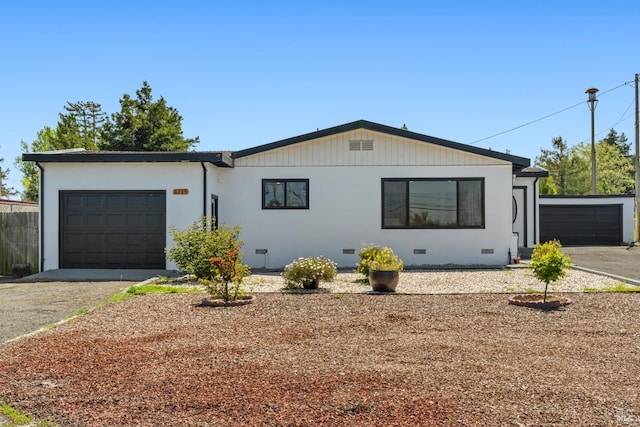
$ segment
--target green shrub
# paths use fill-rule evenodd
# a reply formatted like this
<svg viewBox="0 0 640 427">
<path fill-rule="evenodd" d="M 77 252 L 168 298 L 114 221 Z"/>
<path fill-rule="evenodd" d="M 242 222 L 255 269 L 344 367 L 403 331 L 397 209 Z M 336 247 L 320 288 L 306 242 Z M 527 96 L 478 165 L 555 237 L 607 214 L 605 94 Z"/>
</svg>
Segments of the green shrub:
<svg viewBox="0 0 640 427">
<path fill-rule="evenodd" d="M 539 243 L 535 245 L 531 258 L 531 262 L 529 268 L 533 271 L 533 275 L 539 280 L 545 283 L 544 297 L 543 301 L 546 302 L 547 296 L 548 284 L 566 276 L 566 270 L 571 266 L 571 258 L 560 251 L 561 245 L 559 241 L 553 240 L 541 244 Z"/>
<path fill-rule="evenodd" d="M 376 271 L 402 271 L 403 267 L 403 263 L 401 259 L 397 256 L 391 248 L 387 247 L 380 248 L 380 250 L 369 263 L 369 269 Z"/>
<path fill-rule="evenodd" d="M 362 274 L 367 278 L 369 274 L 369 264 L 376 256 L 380 252 L 382 248 L 379 246 L 371 244 L 370 245 L 361 249 L 358 254 L 360 261 L 356 265 L 356 272 Z"/>
<path fill-rule="evenodd" d="M 285 281 L 285 286 L 290 289 L 303 287 L 305 284 L 309 284 L 314 280 L 324 281 L 328 282 L 333 280 L 337 273 L 337 268 L 334 262 L 324 257 L 316 257 L 300 258 L 285 266 L 284 270 L 282 274 Z"/>
<path fill-rule="evenodd" d="M 242 262 L 242 254 L 240 250 L 243 245 L 238 239 L 240 232 L 240 227 L 236 226 L 232 227 L 222 226 L 210 231 L 205 217 L 201 220 L 194 222 L 187 230 L 179 230 L 175 228 L 170 228 L 170 232 L 176 246 L 167 251 L 168 258 L 174 261 L 183 273 L 195 275 L 212 296 L 227 301 L 232 301 L 243 296 L 242 280 L 250 274 L 250 268 Z"/>
</svg>

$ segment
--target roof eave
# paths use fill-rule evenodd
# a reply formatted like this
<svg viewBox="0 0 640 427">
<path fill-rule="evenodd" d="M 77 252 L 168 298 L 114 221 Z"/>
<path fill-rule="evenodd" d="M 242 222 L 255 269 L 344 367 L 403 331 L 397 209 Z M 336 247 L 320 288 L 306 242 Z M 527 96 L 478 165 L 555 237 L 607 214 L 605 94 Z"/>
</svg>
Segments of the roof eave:
<svg viewBox="0 0 640 427">
<path fill-rule="evenodd" d="M 434 137 L 364 120 L 359 120 L 353 122 L 297 136 L 250 148 L 238 151 L 232 153 L 231 157 L 235 159 L 272 150 L 307 141 L 359 129 L 365 129 L 420 141 L 470 153 L 493 158 L 510 162 L 522 168 L 530 165 L 530 159 L 509 154 L 497 152 L 490 150 Z"/>
</svg>

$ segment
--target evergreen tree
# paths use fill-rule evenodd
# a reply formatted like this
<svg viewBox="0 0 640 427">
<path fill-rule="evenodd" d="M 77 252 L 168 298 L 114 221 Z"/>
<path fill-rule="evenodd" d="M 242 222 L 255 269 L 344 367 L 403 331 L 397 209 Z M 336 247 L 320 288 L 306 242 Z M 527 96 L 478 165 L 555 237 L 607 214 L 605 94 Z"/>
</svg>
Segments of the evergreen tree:
<svg viewBox="0 0 640 427">
<path fill-rule="evenodd" d="M 14 195 L 18 193 L 12 188 L 5 184 L 5 182 L 8 178 L 9 169 L 4 169 L 0 166 L 0 197 L 8 197 Z M 1 165 L 4 160 L 5 159 L 0 157 L 0 165 Z"/>
<path fill-rule="evenodd" d="M 21 181 L 23 188 L 22 196 L 23 200 L 34 201 L 38 201 L 39 195 L 39 170 L 37 166 L 34 162 L 23 162 L 20 156 L 15 161 L 18 168 L 22 173 L 23 176 Z M 20 144 L 22 153 L 47 151 L 60 149 L 56 131 L 49 127 L 45 127 L 37 133 L 37 139 L 33 141 L 30 147 L 24 140 Z"/>
<path fill-rule="evenodd" d="M 69 122 L 75 122 L 72 128 L 71 137 L 78 137 L 78 142 L 72 145 L 74 148 L 81 147 L 91 150 L 96 150 L 99 142 L 99 137 L 102 126 L 106 119 L 106 113 L 102 112 L 100 104 L 90 101 L 78 101 L 77 103 L 69 102 L 63 107 L 69 114 L 59 114 L 61 120 L 65 119 Z"/>
<path fill-rule="evenodd" d="M 567 180 L 572 171 L 571 151 L 566 143 L 561 136 L 552 139 L 552 150 L 541 149 L 541 155 L 537 157 L 535 163 L 539 166 L 547 170 L 555 183 L 557 194 L 567 194 Z"/>
<path fill-rule="evenodd" d="M 151 94 L 152 90 L 145 80 L 141 89 L 137 90 L 135 99 L 126 94 L 120 99 L 121 111 L 113 114 L 107 119 L 102 128 L 100 148 L 105 150 L 118 151 L 187 151 L 199 142 L 199 138 L 185 139 L 181 128 L 182 117 L 175 108 L 168 106 L 163 97 L 154 102 Z"/>
<path fill-rule="evenodd" d="M 623 156 L 630 156 L 630 151 L 631 145 L 628 140 L 624 133 L 618 135 L 616 131 L 612 128 L 609 132 L 607 136 L 601 141 L 609 145 L 617 147 Z"/>
</svg>

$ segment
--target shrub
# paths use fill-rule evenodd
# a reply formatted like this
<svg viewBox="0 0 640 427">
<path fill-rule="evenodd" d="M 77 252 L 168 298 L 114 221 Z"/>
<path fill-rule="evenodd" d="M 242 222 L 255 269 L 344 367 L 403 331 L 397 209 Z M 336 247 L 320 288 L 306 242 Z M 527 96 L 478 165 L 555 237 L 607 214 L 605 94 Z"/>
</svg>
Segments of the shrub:
<svg viewBox="0 0 640 427">
<path fill-rule="evenodd" d="M 382 248 L 376 245 L 370 244 L 370 245 L 361 249 L 358 254 L 360 261 L 356 265 L 356 272 L 362 274 L 367 278 L 369 274 L 369 264 L 376 256 L 380 252 Z"/>
<path fill-rule="evenodd" d="M 237 226 L 232 227 L 222 226 L 212 230 L 208 230 L 208 222 L 205 218 L 195 222 L 185 230 L 170 228 L 170 232 L 176 246 L 167 251 L 167 257 L 176 262 L 177 266 L 185 273 L 195 275 L 212 296 L 227 301 L 232 301 L 243 296 L 242 280 L 250 274 L 250 270 L 248 266 L 242 263 L 242 254 L 239 249 L 244 245 L 238 238 L 241 229 Z"/>
<path fill-rule="evenodd" d="M 317 257 L 300 258 L 287 265 L 284 269 L 283 276 L 287 288 L 299 288 L 310 283 L 314 280 L 325 281 L 332 281 L 335 277 L 337 273 L 337 268 L 335 263 L 329 259 L 321 256 Z"/>
<path fill-rule="evenodd" d="M 239 248 L 242 243 L 236 241 L 237 247 L 230 249 L 224 254 L 213 256 L 210 260 L 214 273 L 212 279 L 200 279 L 201 282 L 213 297 L 221 299 L 225 301 L 234 301 L 244 296 L 245 294 L 242 284 L 243 279 L 250 274 L 250 268 L 241 262 L 242 258 Z"/>
<path fill-rule="evenodd" d="M 402 271 L 403 267 L 403 263 L 401 259 L 397 256 L 391 248 L 387 247 L 382 247 L 379 251 L 373 258 L 369 263 L 369 269 L 377 271 Z"/>
<path fill-rule="evenodd" d="M 543 301 L 546 303 L 548 286 L 551 282 L 555 281 L 565 276 L 567 268 L 571 265 L 571 258 L 560 251 L 561 245 L 559 241 L 553 240 L 541 244 L 539 243 L 535 245 L 531 258 L 531 262 L 529 266 L 536 278 L 545 283 L 544 297 Z"/>
</svg>

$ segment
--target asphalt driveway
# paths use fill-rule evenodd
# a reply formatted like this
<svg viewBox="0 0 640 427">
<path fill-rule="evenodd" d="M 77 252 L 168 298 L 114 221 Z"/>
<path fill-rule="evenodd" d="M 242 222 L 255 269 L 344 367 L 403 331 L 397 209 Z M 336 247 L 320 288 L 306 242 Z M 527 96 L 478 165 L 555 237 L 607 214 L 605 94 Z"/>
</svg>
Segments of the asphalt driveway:
<svg viewBox="0 0 640 427">
<path fill-rule="evenodd" d="M 116 281 L 100 282 L 22 282 L 8 281 L 4 277 L 0 282 L 0 344 L 11 339 L 37 330 L 43 326 L 55 323 L 81 310 L 91 308 L 108 298 L 134 284 L 135 282 Z"/>
<path fill-rule="evenodd" d="M 625 279 L 631 283 L 640 285 L 640 247 L 637 246 L 629 248 L 625 246 L 607 247 L 600 247 L 563 247 L 562 249 L 565 254 L 571 256 L 574 266 L 580 268 L 592 271 L 601 272 L 616 278 Z"/>
</svg>

